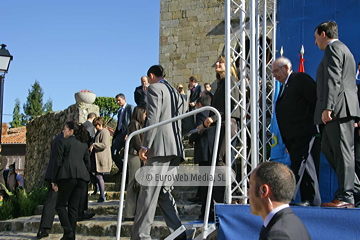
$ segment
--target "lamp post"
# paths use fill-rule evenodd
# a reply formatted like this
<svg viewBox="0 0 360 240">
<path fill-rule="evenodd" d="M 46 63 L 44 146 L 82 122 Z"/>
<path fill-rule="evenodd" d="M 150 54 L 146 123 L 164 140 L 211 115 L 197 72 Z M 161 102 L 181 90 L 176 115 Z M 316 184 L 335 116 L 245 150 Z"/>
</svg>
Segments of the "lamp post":
<svg viewBox="0 0 360 240">
<path fill-rule="evenodd" d="M 0 122 L 1 126 L 0 137 L 0 146 L 1 144 L 2 129 L 2 125 L 3 105 L 3 99 L 4 87 L 5 75 L 8 71 L 10 64 L 10 63 L 13 59 L 13 57 L 6 48 L 6 46 L 5 44 L 1 44 L 0 55 Z"/>
</svg>

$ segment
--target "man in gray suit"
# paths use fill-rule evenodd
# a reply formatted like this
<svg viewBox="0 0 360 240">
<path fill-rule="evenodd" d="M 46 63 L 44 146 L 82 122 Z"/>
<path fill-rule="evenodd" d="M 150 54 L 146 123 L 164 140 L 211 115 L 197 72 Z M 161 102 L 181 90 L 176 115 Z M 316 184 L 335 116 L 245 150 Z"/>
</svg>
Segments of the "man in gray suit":
<svg viewBox="0 0 360 240">
<path fill-rule="evenodd" d="M 185 156 L 184 149 L 181 138 L 181 121 L 176 121 L 145 132 L 141 150 L 139 152 L 139 157 L 149 167 L 153 167 L 150 171 L 151 175 L 159 174 L 164 176 L 171 169 L 179 165 Z M 131 240 L 151 240 L 150 234 L 151 226 L 153 222 L 156 208 L 158 204 L 163 214 L 166 223 L 171 233 L 181 226 L 181 224 L 176 207 L 175 201 L 171 194 L 171 187 L 164 186 L 164 182 L 158 182 L 149 186 L 141 186 L 138 199 L 135 218 L 131 236 Z M 150 67 L 147 73 L 148 78 L 151 85 L 148 87 L 147 118 L 147 122 L 146 126 L 150 126 L 177 116 L 183 114 L 184 110 L 184 101 L 182 97 L 165 79 L 164 69 L 159 65 L 155 65 Z M 186 239 L 185 233 L 176 239 Z"/>
<path fill-rule="evenodd" d="M 315 44 L 318 45 L 319 49 L 324 51 L 324 56 L 318 68 L 316 77 L 317 87 L 317 99 L 314 117 L 314 123 L 319 125 L 322 136 L 322 150 L 329 163 L 336 173 L 338 180 L 338 187 L 333 201 L 320 205 L 325 207 L 354 208 L 354 196 L 360 195 L 360 189 L 359 180 L 355 174 L 354 147 L 354 128 L 355 118 L 360 116 L 357 95 L 357 89 L 355 80 L 356 64 L 352 54 L 345 44 L 338 40 L 338 25 L 333 21 L 329 21 L 320 24 L 316 27 L 314 35 L 315 39 Z"/>
</svg>

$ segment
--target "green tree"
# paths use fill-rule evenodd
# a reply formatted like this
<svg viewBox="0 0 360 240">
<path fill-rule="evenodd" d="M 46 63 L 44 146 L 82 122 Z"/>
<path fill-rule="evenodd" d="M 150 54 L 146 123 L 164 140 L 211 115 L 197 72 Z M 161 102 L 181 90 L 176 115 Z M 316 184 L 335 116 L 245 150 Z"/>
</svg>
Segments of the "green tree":
<svg viewBox="0 0 360 240">
<path fill-rule="evenodd" d="M 115 126 L 116 126 L 116 122 L 113 119 L 113 117 L 117 114 L 119 107 L 120 106 L 116 103 L 114 98 L 112 97 L 96 97 L 94 104 L 98 106 L 99 106 L 99 110 L 101 118 L 102 117 L 104 117 L 105 123 L 105 125 L 109 125 L 110 127 L 114 127 L 113 124 L 115 122 Z"/>
<path fill-rule="evenodd" d="M 14 128 L 18 127 L 23 126 L 22 121 L 22 116 L 20 112 L 20 100 L 18 98 L 15 100 L 15 104 L 13 112 L 13 121 L 10 122 L 11 127 Z"/>
<path fill-rule="evenodd" d="M 27 122 L 40 115 L 44 114 L 43 97 L 44 94 L 42 89 L 38 81 L 35 80 L 35 82 L 31 87 L 28 92 L 27 102 L 25 103 L 23 107 L 24 113 L 23 118 L 24 116 L 23 122 Z"/>
<path fill-rule="evenodd" d="M 44 109 L 45 113 L 52 112 L 52 110 L 53 112 L 52 107 L 53 104 L 51 99 L 50 97 L 44 105 Z"/>
</svg>

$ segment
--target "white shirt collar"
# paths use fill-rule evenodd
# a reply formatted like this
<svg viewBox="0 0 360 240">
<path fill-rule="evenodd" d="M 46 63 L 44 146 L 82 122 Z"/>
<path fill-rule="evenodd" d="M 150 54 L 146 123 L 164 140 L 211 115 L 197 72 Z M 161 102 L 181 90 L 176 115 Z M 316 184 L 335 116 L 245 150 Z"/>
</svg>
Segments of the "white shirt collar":
<svg viewBox="0 0 360 240">
<path fill-rule="evenodd" d="M 328 44 L 328 45 L 331 44 L 336 41 L 339 41 L 339 39 L 335 39 L 331 40 Z"/>
<path fill-rule="evenodd" d="M 289 77 L 292 73 L 294 71 L 291 70 L 288 76 L 287 77 L 287 78 L 284 84 L 286 85 L 288 81 Z"/>
<path fill-rule="evenodd" d="M 280 211 L 290 206 L 288 205 L 290 204 L 284 204 L 272 210 L 266 217 L 264 221 L 264 227 L 268 227 L 267 226 L 275 214 Z"/>
</svg>

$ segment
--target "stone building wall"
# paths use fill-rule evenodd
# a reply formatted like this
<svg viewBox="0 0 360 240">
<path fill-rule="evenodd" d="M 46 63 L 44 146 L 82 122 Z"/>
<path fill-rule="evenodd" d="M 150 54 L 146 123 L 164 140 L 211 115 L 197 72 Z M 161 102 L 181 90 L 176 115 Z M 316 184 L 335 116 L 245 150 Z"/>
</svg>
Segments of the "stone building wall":
<svg viewBox="0 0 360 240">
<path fill-rule="evenodd" d="M 201 84 L 208 82 L 213 83 L 215 79 L 214 65 L 218 56 L 222 53 L 224 46 L 224 0 L 161 0 L 160 15 L 160 52 L 159 61 L 166 71 L 167 78 L 175 87 L 177 83 L 183 83 L 186 89 L 188 78 L 192 75 L 196 77 Z"/>
<path fill-rule="evenodd" d="M 26 145 L 26 163 L 24 177 L 24 181 L 25 189 L 29 190 L 39 187 L 44 187 L 45 185 L 44 178 L 50 156 L 50 148 L 51 142 L 56 135 L 60 133 L 66 120 L 73 119 L 80 123 L 86 122 L 88 113 L 94 112 L 99 116 L 99 108 L 97 105 L 81 103 L 72 105 L 63 111 L 53 112 L 44 115 L 36 118 L 27 124 Z"/>
</svg>

